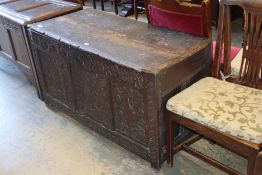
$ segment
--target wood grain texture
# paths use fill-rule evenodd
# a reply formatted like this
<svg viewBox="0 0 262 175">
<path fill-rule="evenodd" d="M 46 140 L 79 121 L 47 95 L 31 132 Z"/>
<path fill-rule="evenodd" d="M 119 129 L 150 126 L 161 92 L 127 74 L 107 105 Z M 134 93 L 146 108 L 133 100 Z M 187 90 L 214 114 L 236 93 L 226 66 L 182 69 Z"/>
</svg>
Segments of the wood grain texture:
<svg viewBox="0 0 262 175">
<path fill-rule="evenodd" d="M 221 2 L 221 10 L 218 31 L 217 44 L 216 48 L 215 59 L 213 67 L 213 77 L 219 77 L 219 71 L 222 71 L 225 75 L 229 75 L 231 72 L 231 56 L 230 52 L 231 48 L 231 35 L 230 8 L 226 4 L 233 5 L 238 5 L 244 8 L 244 13 L 245 22 L 244 29 L 244 34 L 243 53 L 240 70 L 238 77 L 232 77 L 228 80 L 244 85 L 255 88 L 262 89 L 262 81 L 261 77 L 262 67 L 262 22 L 261 1 L 240 1 L 226 0 Z M 224 51 L 225 55 L 224 60 L 224 65 L 221 67 L 220 62 L 222 55 L 222 44 L 224 44 Z"/>
<path fill-rule="evenodd" d="M 17 65 L 20 69 L 24 73 L 31 83 L 37 87 L 38 94 L 41 99 L 41 92 L 37 78 L 35 74 L 34 65 L 31 58 L 29 46 L 27 36 L 27 28 L 26 24 L 32 23 L 54 17 L 71 12 L 73 12 L 81 9 L 80 5 L 72 3 L 60 1 L 53 1 L 31 0 L 18 0 L 14 1 L 10 0 L 0 0 L 0 52 L 8 59 Z"/>
<path fill-rule="evenodd" d="M 151 162 L 151 166 L 158 169 L 165 158 L 166 148 L 164 108 L 167 99 L 181 90 L 181 86 L 186 87 L 207 74 L 211 58 L 211 44 L 209 38 L 201 38 L 156 27 L 90 9 L 31 25 L 29 30 L 34 60 L 45 102 L 49 106 L 59 110 L 65 112 L 82 123 L 134 153 Z M 192 46 L 190 54 L 186 48 Z M 75 32 L 67 32 L 73 28 Z M 52 24 L 59 24 L 57 28 Z M 184 45 L 178 44 L 182 42 Z"/>
</svg>

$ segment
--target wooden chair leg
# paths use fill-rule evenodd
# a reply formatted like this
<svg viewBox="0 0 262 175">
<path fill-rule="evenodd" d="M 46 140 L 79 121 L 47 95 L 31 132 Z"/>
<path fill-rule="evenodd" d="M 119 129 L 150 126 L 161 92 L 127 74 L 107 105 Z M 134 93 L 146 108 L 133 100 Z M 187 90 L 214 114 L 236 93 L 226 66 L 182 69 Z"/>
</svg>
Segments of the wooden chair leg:
<svg viewBox="0 0 262 175">
<path fill-rule="evenodd" d="M 118 15 L 118 6 L 117 8 L 118 4 L 118 0 L 114 0 L 114 2 L 115 14 Z"/>
<path fill-rule="evenodd" d="M 101 0 L 101 10 L 104 11 L 104 0 Z"/>
<path fill-rule="evenodd" d="M 84 6 L 85 6 L 85 0 L 79 0 L 81 1 L 81 5 Z"/>
<path fill-rule="evenodd" d="M 137 10 L 138 0 L 134 0 L 134 2 L 133 7 L 134 5 L 133 9 L 134 7 L 134 13 L 136 21 L 138 18 L 138 14 Z"/>
<path fill-rule="evenodd" d="M 255 165 L 254 175 L 262 175 L 262 151 L 257 155 Z"/>
<path fill-rule="evenodd" d="M 93 0 L 93 8 L 96 9 L 96 0 Z"/>
<path fill-rule="evenodd" d="M 251 155 L 248 160 L 247 175 L 254 175 L 254 172 L 256 163 L 257 155 Z"/>
<path fill-rule="evenodd" d="M 174 144 L 173 146 L 174 142 L 174 125 L 173 127 L 174 121 L 173 123 L 171 115 L 173 114 L 169 114 L 168 116 L 167 123 L 167 143 L 168 141 L 167 146 L 167 164 L 170 164 L 171 168 L 173 165 L 173 148 Z"/>
</svg>

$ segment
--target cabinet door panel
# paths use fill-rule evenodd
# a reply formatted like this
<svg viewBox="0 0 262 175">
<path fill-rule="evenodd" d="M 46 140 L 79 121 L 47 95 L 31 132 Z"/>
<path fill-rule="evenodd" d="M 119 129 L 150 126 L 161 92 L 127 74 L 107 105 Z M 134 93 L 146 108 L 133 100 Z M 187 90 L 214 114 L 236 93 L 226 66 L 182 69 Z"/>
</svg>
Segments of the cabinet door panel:
<svg viewBox="0 0 262 175">
<path fill-rule="evenodd" d="M 14 58 L 14 55 L 12 50 L 12 46 L 10 42 L 9 31 L 10 30 L 5 29 L 4 26 L 3 27 L 0 23 L 0 34 L 1 32 L 0 39 L 0 43 L 1 51 L 8 55 L 10 58 Z"/>
<path fill-rule="evenodd" d="M 111 129 L 113 129 L 112 123 L 113 125 L 112 109 L 110 104 L 111 100 L 109 84 L 109 80 L 103 72 L 103 66 L 101 62 L 97 58 L 90 54 L 79 50 L 77 53 L 75 58 L 71 67 L 71 71 L 73 79 L 72 78 L 73 83 L 76 105 L 76 112 L 81 115 L 89 117 L 98 122 Z"/>
<path fill-rule="evenodd" d="M 15 58 L 17 62 L 24 66 L 25 68 L 30 69 L 30 63 L 28 54 L 26 45 L 25 41 L 23 37 L 24 36 L 19 33 L 17 33 L 13 31 L 10 32 L 10 33 L 14 47 L 15 52 L 16 56 L 16 58 Z"/>
<path fill-rule="evenodd" d="M 52 102 L 53 103 L 58 103 L 68 108 L 70 108 L 72 99 L 70 97 L 71 92 L 70 88 L 70 84 L 68 64 L 65 62 L 63 58 L 59 57 L 56 55 L 52 55 L 39 50 L 38 49 L 39 60 L 41 72 L 42 72 L 41 77 L 43 80 L 42 85 L 44 89 L 45 93 L 45 98 L 49 98 Z"/>
</svg>

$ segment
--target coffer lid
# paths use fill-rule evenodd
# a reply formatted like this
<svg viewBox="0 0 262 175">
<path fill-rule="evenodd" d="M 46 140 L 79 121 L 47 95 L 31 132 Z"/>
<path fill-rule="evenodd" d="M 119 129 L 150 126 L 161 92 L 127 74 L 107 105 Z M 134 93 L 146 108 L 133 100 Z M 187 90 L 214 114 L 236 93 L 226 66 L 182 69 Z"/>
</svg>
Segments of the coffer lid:
<svg viewBox="0 0 262 175">
<path fill-rule="evenodd" d="M 18 23 L 22 25 L 30 24 L 36 22 L 62 15 L 70 12 L 82 9 L 81 5 L 74 3 L 64 1 L 60 0 L 0 0 L 0 15 Z"/>
<path fill-rule="evenodd" d="M 61 42 L 81 49 L 85 51 L 99 56 L 111 61 L 139 71 L 149 72 L 157 74 L 161 71 L 180 63 L 198 52 L 202 51 L 210 45 L 211 38 L 205 37 L 199 37 L 151 25 L 141 22 L 121 17 L 101 11 L 100 11 L 89 8 L 80 11 L 34 24 L 29 25 L 29 31 L 38 31 L 36 32 L 55 39 Z M 207 49 L 205 55 L 212 54 Z M 43 36 L 40 40 L 44 42 L 44 38 Z M 48 44 L 49 41 L 45 40 Z"/>
</svg>

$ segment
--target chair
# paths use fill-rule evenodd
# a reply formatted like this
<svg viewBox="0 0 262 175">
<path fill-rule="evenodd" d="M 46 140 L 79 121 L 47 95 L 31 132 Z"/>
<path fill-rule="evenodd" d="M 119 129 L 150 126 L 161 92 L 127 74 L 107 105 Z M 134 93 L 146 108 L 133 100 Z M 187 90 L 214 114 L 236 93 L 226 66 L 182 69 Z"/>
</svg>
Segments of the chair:
<svg viewBox="0 0 262 175">
<path fill-rule="evenodd" d="M 182 32 L 189 33 L 200 36 L 211 36 L 211 14 L 210 12 L 211 4 L 209 0 L 190 0 L 193 2 L 198 4 L 193 4 L 182 0 L 178 1 L 178 0 L 173 1 L 167 0 L 160 1 L 148 0 L 146 7 L 148 7 L 147 10 L 148 20 L 151 24 L 169 28 L 169 29 L 173 29 Z M 230 60 L 234 60 L 241 48 L 231 47 L 232 56 Z M 215 50 L 216 42 L 213 42 L 213 50 Z M 222 64 L 224 59 L 220 59 Z M 191 25 L 190 21 L 194 21 Z M 206 23 L 208 25 L 202 25 Z M 136 4 L 134 8 L 135 10 Z M 214 51 L 213 54 L 214 56 Z"/>
<path fill-rule="evenodd" d="M 117 14 L 118 16 L 118 7 L 117 9 L 118 4 L 118 0 L 113 0 L 114 8 L 116 16 Z M 101 0 L 101 10 L 104 11 L 104 0 Z M 96 0 L 91 1 L 93 2 L 93 8 L 96 9 Z"/>
<path fill-rule="evenodd" d="M 182 32 L 189 33 L 194 35 L 203 36 L 211 36 L 211 12 L 210 8 L 211 8 L 210 0 L 203 0 L 201 4 L 194 4 L 186 2 L 182 2 L 181 0 L 145 0 L 145 5 L 148 21 L 150 24 L 165 27 Z"/>
<path fill-rule="evenodd" d="M 192 155 L 208 163 L 229 174 L 238 175 L 243 174 L 236 170 L 203 154 L 189 146 L 193 143 L 204 137 L 211 140 L 227 149 L 236 153 L 248 160 L 247 175 L 262 175 L 262 89 L 260 85 L 262 68 L 262 0 L 220 0 L 220 8 L 217 41 L 215 56 L 212 73 L 214 77 L 208 77 L 199 81 L 167 101 L 167 140 L 168 138 L 167 148 L 168 152 L 167 159 L 168 164 L 173 165 L 173 154 L 183 150 Z M 244 39 L 243 54 L 238 77 L 230 79 L 233 83 L 217 79 L 220 75 L 220 71 L 224 71 L 224 73 L 228 73 L 231 64 L 230 59 L 230 42 L 231 38 L 230 19 L 230 5 L 236 5 L 240 6 L 244 9 L 245 17 Z M 198 134 L 178 145 L 174 145 L 174 132 L 178 125 L 184 126 Z M 224 67 L 221 67 L 221 56 L 223 45 L 225 54 Z"/>
<path fill-rule="evenodd" d="M 227 51 L 231 49 L 231 32 L 231 23 L 229 22 L 230 18 L 230 8 L 223 8 L 224 12 L 220 12 L 220 17 L 218 18 L 225 19 L 220 21 L 218 28 L 218 34 L 213 72 L 212 72 L 214 77 L 218 77 L 221 71 L 226 75 L 231 75 L 229 81 L 235 82 L 252 87 L 261 89 L 262 85 L 261 78 L 261 47 L 262 43 L 261 30 L 261 14 L 260 12 L 256 12 L 256 9 L 261 7 L 254 8 L 256 7 L 250 7 L 253 11 L 245 9 L 245 16 L 244 37 L 244 41 L 243 48 L 231 64 L 231 52 Z M 224 52 L 224 67 L 220 64 L 222 52 Z M 254 1 L 252 0 L 249 2 L 251 3 Z"/>
<path fill-rule="evenodd" d="M 137 9 L 138 9 L 139 0 L 133 0 L 133 6 L 135 18 L 137 21 L 138 17 L 138 13 Z"/>
</svg>

